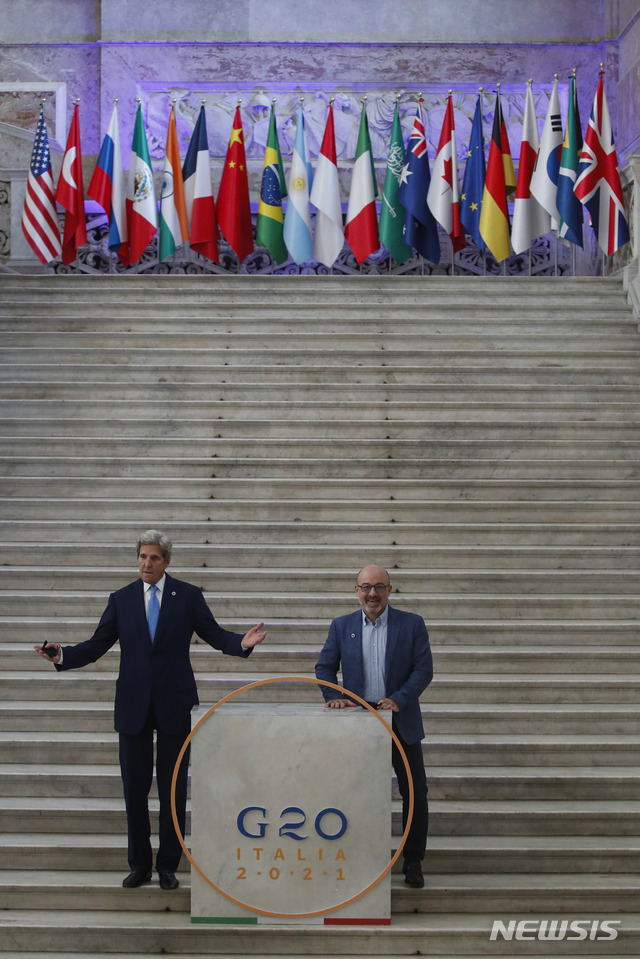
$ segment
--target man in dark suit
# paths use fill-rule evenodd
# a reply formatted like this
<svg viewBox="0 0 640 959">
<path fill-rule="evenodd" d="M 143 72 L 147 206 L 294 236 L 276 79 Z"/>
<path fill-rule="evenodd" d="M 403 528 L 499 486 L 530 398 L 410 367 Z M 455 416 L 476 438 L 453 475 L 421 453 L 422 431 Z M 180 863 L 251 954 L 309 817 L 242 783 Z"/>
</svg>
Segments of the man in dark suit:
<svg viewBox="0 0 640 959">
<path fill-rule="evenodd" d="M 360 570 L 355 587 L 362 609 L 334 619 L 316 665 L 316 678 L 336 684 L 341 667 L 343 686 L 378 709 L 392 711 L 392 727 L 406 755 L 410 767 L 414 793 L 414 809 L 412 822 L 403 851 L 405 884 L 418 888 L 424 885 L 422 868 L 428 829 L 427 785 L 421 744 L 424 734 L 419 698 L 432 679 L 433 669 L 428 634 L 424 621 L 419 615 L 389 607 L 388 601 L 392 588 L 388 572 L 380 566 L 372 565 Z M 406 827 L 409 796 L 409 784 L 405 766 L 395 741 L 392 746 L 392 761 L 403 802 L 403 832 Z M 358 703 L 330 687 L 321 687 L 328 708 L 354 707 Z"/>
<path fill-rule="evenodd" d="M 211 646 L 227 654 L 246 657 L 265 636 L 262 622 L 243 635 L 224 630 L 213 618 L 200 588 L 174 578 L 165 572 L 171 560 L 171 543 L 163 533 L 149 529 L 138 541 L 137 550 L 140 579 L 111 594 L 93 637 L 74 646 L 35 646 L 35 651 L 55 664 L 57 670 L 75 669 L 94 662 L 120 641 L 120 669 L 116 685 L 114 725 L 119 734 L 119 753 L 128 825 L 128 857 L 131 871 L 122 884 L 131 889 L 152 880 L 152 856 L 148 800 L 153 774 L 153 737 L 156 730 L 156 774 L 160 804 L 159 837 L 156 867 L 162 889 L 174 889 L 179 884 L 175 874 L 182 852 L 171 814 L 171 782 L 178 755 L 191 729 L 190 711 L 198 702 L 197 688 L 189 656 L 193 632 Z M 185 831 L 188 757 L 187 751 L 181 764 L 175 792 L 176 810 L 182 836 Z"/>
</svg>

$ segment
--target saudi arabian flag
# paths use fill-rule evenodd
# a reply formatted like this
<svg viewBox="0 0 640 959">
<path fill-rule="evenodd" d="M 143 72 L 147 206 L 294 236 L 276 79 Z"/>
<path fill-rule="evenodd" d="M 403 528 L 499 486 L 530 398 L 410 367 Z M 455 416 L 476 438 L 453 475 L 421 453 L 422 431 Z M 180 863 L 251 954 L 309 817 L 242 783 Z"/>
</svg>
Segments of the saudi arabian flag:
<svg viewBox="0 0 640 959">
<path fill-rule="evenodd" d="M 412 254 L 412 248 L 404 242 L 403 238 L 405 217 L 405 210 L 397 198 L 398 188 L 405 160 L 405 150 L 398 110 L 398 104 L 396 100 L 395 112 L 388 155 L 388 161 L 382 197 L 380 217 L 380 239 L 397 263 L 404 263 Z"/>
<path fill-rule="evenodd" d="M 154 181 L 140 104 L 138 103 L 131 152 L 127 196 L 127 206 L 130 252 L 130 262 L 135 264 L 155 235 L 158 224 L 158 213 Z"/>
<path fill-rule="evenodd" d="M 278 265 L 288 260 L 288 252 L 283 237 L 284 218 L 282 204 L 283 197 L 287 195 L 286 186 L 279 144 L 274 104 L 272 102 L 267 143 L 266 147 L 256 227 L 256 243 L 266 248 Z"/>
</svg>

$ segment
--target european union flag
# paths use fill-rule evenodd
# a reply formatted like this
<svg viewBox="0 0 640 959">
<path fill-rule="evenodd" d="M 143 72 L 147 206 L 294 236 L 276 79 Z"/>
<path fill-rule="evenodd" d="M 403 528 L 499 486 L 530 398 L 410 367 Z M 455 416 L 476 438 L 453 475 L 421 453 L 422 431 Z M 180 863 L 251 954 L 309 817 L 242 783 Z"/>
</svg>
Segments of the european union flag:
<svg viewBox="0 0 640 959">
<path fill-rule="evenodd" d="M 481 96 L 479 94 L 476 105 L 462 187 L 460 202 L 460 218 L 466 232 L 473 238 L 479 249 L 484 249 L 485 243 L 481 236 L 479 226 L 486 172 L 486 168 L 482 122 Z"/>
</svg>

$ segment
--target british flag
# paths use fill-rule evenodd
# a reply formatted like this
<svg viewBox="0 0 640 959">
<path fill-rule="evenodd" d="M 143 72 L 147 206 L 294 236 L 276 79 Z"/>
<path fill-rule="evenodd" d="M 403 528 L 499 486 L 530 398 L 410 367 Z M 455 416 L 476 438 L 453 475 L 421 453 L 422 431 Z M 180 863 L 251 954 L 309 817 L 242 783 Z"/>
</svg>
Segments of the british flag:
<svg viewBox="0 0 640 959">
<path fill-rule="evenodd" d="M 629 232 L 608 106 L 604 91 L 603 73 L 601 73 L 579 162 L 574 189 L 576 196 L 587 208 L 591 216 L 592 225 L 599 245 L 606 255 L 611 255 L 629 241 Z"/>
<path fill-rule="evenodd" d="M 41 106 L 32 153 L 22 217 L 22 230 L 34 252 L 43 264 L 60 257 L 62 253 L 61 241 L 54 198 L 53 181 L 48 140 L 43 108 Z"/>
</svg>

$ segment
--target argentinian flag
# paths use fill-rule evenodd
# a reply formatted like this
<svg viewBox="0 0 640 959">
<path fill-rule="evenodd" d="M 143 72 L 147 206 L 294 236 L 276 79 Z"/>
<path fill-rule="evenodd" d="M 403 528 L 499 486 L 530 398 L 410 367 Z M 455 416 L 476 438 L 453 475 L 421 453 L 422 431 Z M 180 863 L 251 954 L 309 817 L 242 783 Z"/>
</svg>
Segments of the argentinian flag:
<svg viewBox="0 0 640 959">
<path fill-rule="evenodd" d="M 312 257 L 313 245 L 309 200 L 312 175 L 306 147 L 303 109 L 300 103 L 298 110 L 296 136 L 288 184 L 288 195 L 285 214 L 283 235 L 290 256 L 299 265 Z"/>
</svg>

